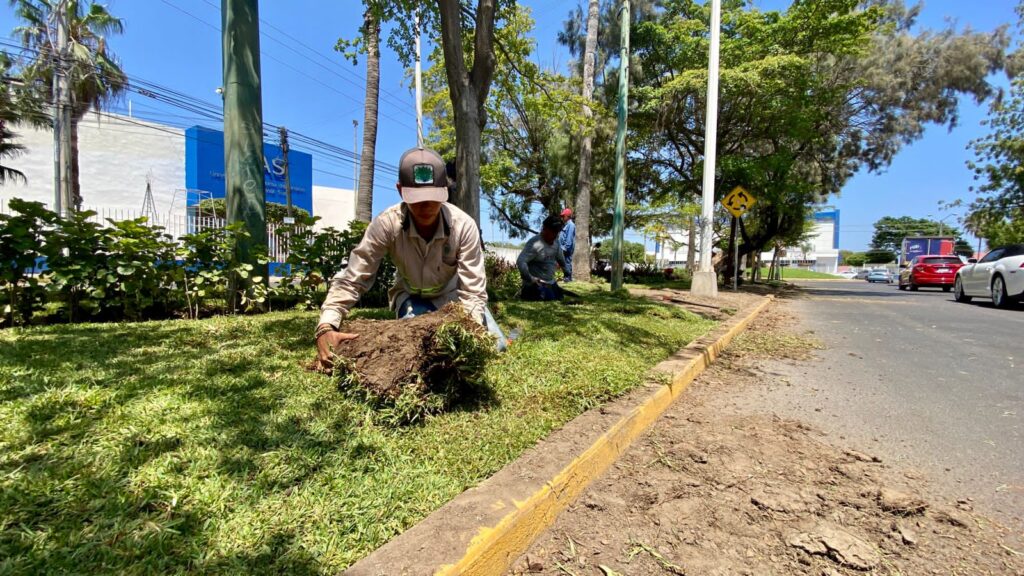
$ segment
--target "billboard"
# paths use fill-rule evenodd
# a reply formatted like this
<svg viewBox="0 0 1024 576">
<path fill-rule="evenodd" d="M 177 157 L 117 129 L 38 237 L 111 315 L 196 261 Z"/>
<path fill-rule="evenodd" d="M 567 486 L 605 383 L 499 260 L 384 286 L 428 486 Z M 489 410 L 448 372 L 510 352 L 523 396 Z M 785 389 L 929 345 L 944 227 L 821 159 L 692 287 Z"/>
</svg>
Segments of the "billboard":
<svg viewBox="0 0 1024 576">
<path fill-rule="evenodd" d="M 213 198 L 225 198 L 224 151 L 223 132 L 194 125 L 185 131 L 186 140 L 185 185 L 188 190 L 210 192 Z M 293 205 L 313 214 L 312 189 L 312 156 L 307 153 L 289 150 L 288 160 Z M 264 142 L 264 177 L 267 202 L 286 204 L 283 155 L 279 146 Z M 196 194 L 188 194 L 189 204 L 195 204 L 200 196 Z"/>
<path fill-rule="evenodd" d="M 926 255 L 941 255 L 946 256 L 953 255 L 954 251 L 954 239 L 950 237 L 906 237 L 903 242 L 903 248 L 901 256 L 901 262 L 908 262 L 917 256 Z"/>
</svg>

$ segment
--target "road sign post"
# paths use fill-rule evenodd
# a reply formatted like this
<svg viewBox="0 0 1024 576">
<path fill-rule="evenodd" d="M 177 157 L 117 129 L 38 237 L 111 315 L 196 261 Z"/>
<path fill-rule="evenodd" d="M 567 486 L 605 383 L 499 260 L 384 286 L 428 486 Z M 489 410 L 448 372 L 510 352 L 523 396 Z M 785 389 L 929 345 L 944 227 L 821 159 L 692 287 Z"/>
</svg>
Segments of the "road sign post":
<svg viewBox="0 0 1024 576">
<path fill-rule="evenodd" d="M 721 200 L 722 205 L 732 214 L 731 233 L 731 238 L 733 254 L 733 287 L 734 291 L 738 291 L 739 269 L 739 240 L 738 236 L 739 222 L 740 218 L 755 204 L 756 198 L 742 187 L 737 186 Z"/>
</svg>

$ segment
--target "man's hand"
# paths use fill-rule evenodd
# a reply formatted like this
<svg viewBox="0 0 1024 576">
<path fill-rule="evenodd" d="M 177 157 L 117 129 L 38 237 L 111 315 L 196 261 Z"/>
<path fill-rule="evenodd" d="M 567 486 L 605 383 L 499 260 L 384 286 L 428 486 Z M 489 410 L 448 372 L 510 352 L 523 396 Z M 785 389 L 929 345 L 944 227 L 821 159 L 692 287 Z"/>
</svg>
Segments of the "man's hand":
<svg viewBox="0 0 1024 576">
<path fill-rule="evenodd" d="M 345 333 L 338 331 L 331 331 L 323 334 L 317 339 L 318 363 L 321 370 L 328 372 L 333 368 L 333 359 L 334 351 L 340 343 L 358 338 L 358 334 Z"/>
</svg>

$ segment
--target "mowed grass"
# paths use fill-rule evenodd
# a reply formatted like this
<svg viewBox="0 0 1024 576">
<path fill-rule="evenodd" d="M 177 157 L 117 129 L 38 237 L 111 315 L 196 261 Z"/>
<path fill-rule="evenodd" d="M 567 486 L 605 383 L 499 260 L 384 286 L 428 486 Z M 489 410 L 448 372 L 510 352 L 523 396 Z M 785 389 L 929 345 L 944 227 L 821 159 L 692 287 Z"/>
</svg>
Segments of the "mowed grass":
<svg viewBox="0 0 1024 576">
<path fill-rule="evenodd" d="M 61 326 L 0 331 L 0 574 L 100 573 L 135 574 L 325 574 L 338 572 L 502 467 L 553 430 L 579 414 L 638 385 L 647 369 L 713 326 L 678 309 L 636 299 L 620 300 L 592 290 L 580 306 L 513 302 L 501 304 L 501 323 L 524 328 L 523 337 L 487 369 L 496 396 L 489 404 L 451 412 L 410 427 L 394 428 L 375 422 L 373 408 L 339 392 L 331 379 L 302 369 L 313 353 L 311 335 L 316 313 L 282 312 L 260 316 L 127 324 Z M 387 311 L 361 311 L 363 315 L 386 317 Z"/>
</svg>

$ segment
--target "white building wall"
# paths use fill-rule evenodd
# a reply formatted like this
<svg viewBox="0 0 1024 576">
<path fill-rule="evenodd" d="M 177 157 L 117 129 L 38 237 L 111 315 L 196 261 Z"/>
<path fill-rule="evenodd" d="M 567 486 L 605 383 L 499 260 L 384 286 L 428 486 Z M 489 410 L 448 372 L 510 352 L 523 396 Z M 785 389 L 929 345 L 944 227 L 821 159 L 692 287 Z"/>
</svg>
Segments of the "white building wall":
<svg viewBox="0 0 1024 576">
<path fill-rule="evenodd" d="M 139 213 L 142 209 L 148 174 L 152 173 L 152 190 L 157 211 L 161 216 L 170 214 L 174 200 L 173 216 L 184 216 L 185 150 L 184 130 L 141 120 L 89 113 L 79 125 L 80 182 L 84 208 Z M 15 130 L 26 149 L 24 155 L 4 162 L 27 175 L 28 184 L 9 182 L 0 187 L 0 198 L 5 204 L 12 198 L 42 202 L 53 207 L 53 132 L 19 126 Z"/>
<path fill-rule="evenodd" d="M 350 222 L 354 220 L 356 215 L 355 194 L 353 190 L 314 185 L 312 191 L 313 213 L 321 218 L 315 226 L 316 230 L 332 227 L 338 230 L 345 230 L 349 228 Z"/>
</svg>

